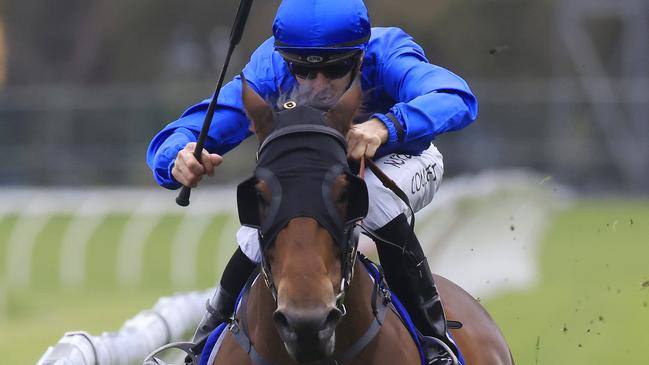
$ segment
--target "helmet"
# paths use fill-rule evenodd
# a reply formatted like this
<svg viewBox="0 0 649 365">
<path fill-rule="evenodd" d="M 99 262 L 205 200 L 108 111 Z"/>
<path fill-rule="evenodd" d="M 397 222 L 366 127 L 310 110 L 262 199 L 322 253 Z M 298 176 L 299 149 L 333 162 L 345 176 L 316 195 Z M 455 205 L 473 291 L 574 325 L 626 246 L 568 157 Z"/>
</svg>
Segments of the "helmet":
<svg viewBox="0 0 649 365">
<path fill-rule="evenodd" d="M 369 17 L 365 6 L 362 0 L 283 0 L 279 8 L 273 24 L 273 33 L 275 40 L 275 48 L 287 59 L 293 62 L 314 65 L 333 63 L 356 54 L 365 49 L 370 37 L 371 30 Z"/>
</svg>

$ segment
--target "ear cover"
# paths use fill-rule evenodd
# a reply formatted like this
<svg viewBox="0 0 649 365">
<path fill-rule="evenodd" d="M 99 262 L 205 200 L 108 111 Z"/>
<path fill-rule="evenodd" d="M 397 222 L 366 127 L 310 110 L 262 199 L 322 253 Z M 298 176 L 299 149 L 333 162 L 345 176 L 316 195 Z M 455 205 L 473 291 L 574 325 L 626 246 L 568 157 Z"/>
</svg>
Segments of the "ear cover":
<svg viewBox="0 0 649 365">
<path fill-rule="evenodd" d="M 256 185 L 258 181 L 254 176 L 237 185 L 237 201 L 239 218 L 241 225 L 253 228 L 260 228 L 259 206 L 255 184 Z"/>
<path fill-rule="evenodd" d="M 369 200 L 367 187 L 364 180 L 353 174 L 346 172 L 346 175 L 348 183 L 348 195 L 349 197 L 347 210 L 346 225 L 361 220 L 367 216 Z"/>
</svg>

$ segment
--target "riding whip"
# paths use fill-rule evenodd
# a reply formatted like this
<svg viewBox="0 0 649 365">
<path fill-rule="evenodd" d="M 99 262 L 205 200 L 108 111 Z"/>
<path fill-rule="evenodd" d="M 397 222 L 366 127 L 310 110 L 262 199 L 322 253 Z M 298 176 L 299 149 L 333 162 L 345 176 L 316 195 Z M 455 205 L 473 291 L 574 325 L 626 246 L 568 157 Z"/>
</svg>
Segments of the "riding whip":
<svg viewBox="0 0 649 365">
<path fill-rule="evenodd" d="M 236 16 L 230 36 L 230 42 L 228 51 L 220 75 L 218 82 L 207 110 L 200 134 L 199 135 L 194 153 L 194 157 L 200 162 L 205 141 L 214 113 L 217 101 L 231 57 L 236 45 L 240 42 L 246 22 L 252 6 L 253 0 L 241 0 Z M 189 201 L 191 188 L 183 186 L 179 194 L 176 199 L 177 204 L 184 207 L 189 205 Z"/>
</svg>

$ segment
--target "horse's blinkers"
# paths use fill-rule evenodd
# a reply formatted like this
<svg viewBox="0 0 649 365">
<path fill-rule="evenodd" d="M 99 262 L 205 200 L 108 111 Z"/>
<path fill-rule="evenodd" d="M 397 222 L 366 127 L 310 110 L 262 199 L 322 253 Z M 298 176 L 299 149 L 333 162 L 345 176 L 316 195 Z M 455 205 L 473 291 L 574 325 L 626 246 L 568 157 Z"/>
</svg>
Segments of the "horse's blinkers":
<svg viewBox="0 0 649 365">
<path fill-rule="evenodd" d="M 276 215 L 281 203 L 282 195 L 282 188 L 279 182 L 269 170 L 265 169 L 257 169 L 256 175 L 239 184 L 237 188 L 237 200 L 239 220 L 242 225 L 258 229 L 260 230 L 260 234 L 264 235 L 264 231 L 263 227 L 271 227 L 272 223 L 264 224 L 260 216 L 259 198 L 256 185 L 261 180 L 265 181 L 271 189 L 272 193 L 272 201 L 268 210 L 267 218 L 271 221 Z M 368 203 L 367 189 L 364 181 L 355 175 L 348 172 L 344 172 L 348 182 L 348 190 L 347 215 L 344 219 L 344 226 L 356 223 L 367 215 Z M 333 179 L 343 172 L 338 165 L 331 169 L 327 177 L 323 182 L 322 187 L 328 214 L 337 214 L 332 209 L 333 202 L 329 200 L 333 183 Z"/>
<path fill-rule="evenodd" d="M 297 125 L 291 125 L 287 128 L 282 128 L 281 117 L 275 129 L 266 139 L 260 148 L 254 176 L 241 183 L 237 189 L 237 199 L 240 224 L 258 229 L 262 256 L 262 269 L 266 282 L 276 299 L 276 291 L 264 251 L 291 219 L 298 217 L 311 217 L 330 233 L 335 242 L 341 249 L 342 279 L 340 291 L 337 298 L 340 309 L 344 311 L 344 294 L 351 280 L 353 266 L 356 254 L 356 240 L 354 236 L 354 224 L 366 216 L 368 208 L 368 197 L 367 188 L 364 181 L 351 173 L 346 158 L 346 143 L 341 133 L 325 125 L 320 113 L 310 113 L 312 118 Z M 335 205 L 332 191 L 337 177 L 345 174 L 347 181 L 347 203 L 346 216 L 342 217 Z M 255 185 L 262 180 L 271 190 L 271 201 L 265 203 L 262 217 L 259 193 Z"/>
</svg>

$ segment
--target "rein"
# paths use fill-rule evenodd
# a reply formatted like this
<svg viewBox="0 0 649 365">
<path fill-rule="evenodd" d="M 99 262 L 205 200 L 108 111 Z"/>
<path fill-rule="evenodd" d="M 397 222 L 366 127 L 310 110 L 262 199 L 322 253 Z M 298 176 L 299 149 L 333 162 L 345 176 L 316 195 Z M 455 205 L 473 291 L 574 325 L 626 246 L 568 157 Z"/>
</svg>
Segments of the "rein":
<svg viewBox="0 0 649 365">
<path fill-rule="evenodd" d="M 409 199 L 403 190 L 377 166 L 375 162 L 364 157 L 361 160 L 359 177 L 364 178 L 365 163 L 386 188 L 390 190 L 405 203 L 410 213 L 411 218 L 410 223 L 410 229 L 414 234 L 415 216 L 414 211 L 411 206 Z M 376 242 L 378 240 L 384 243 L 402 250 L 402 255 L 408 255 L 412 257 L 416 256 L 409 250 L 408 250 L 406 245 L 399 245 L 378 235 L 360 221 L 359 226 L 365 234 Z"/>
</svg>

